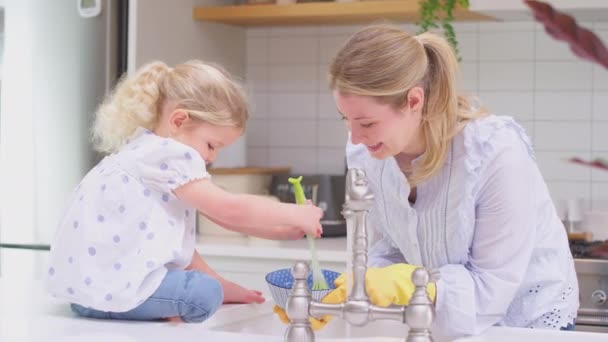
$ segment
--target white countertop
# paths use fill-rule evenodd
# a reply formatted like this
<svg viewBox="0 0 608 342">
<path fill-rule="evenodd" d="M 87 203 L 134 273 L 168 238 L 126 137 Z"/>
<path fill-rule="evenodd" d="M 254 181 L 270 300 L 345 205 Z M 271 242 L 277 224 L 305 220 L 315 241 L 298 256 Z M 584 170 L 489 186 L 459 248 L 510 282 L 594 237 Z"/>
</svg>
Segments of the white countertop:
<svg viewBox="0 0 608 342">
<path fill-rule="evenodd" d="M 247 237 L 202 236 L 198 235 L 196 249 L 204 256 L 246 257 L 270 259 L 306 260 L 310 259 L 310 253 L 306 239 L 291 241 L 273 241 Z M 346 263 L 346 237 L 332 237 L 330 238 L 321 238 L 316 240 L 316 248 L 320 262 L 342 262 Z"/>
<path fill-rule="evenodd" d="M 53 300 L 41 290 L 41 280 L 19 285 L 3 279 L 0 282 L 0 341 L 5 342 L 29 341 L 44 342 L 58 341 L 65 342 L 119 342 L 212 341 L 235 342 L 247 341 L 254 342 L 282 342 L 283 325 L 271 335 L 264 335 L 251 333 L 218 331 L 212 324 L 176 324 L 161 322 L 137 322 L 97 320 L 80 318 L 73 314 L 65 303 Z M 598 342 L 608 340 L 608 335 L 591 333 L 548 331 L 493 327 L 481 336 L 452 340 L 452 342 L 523 342 L 549 341 L 558 342 Z M 276 320 L 269 311 L 272 304 L 267 302 L 265 305 L 232 305 L 222 307 L 209 323 L 231 326 L 240 324 L 234 320 L 235 313 L 244 312 L 247 308 L 258 307 L 249 310 L 263 310 L 266 317 L 260 317 L 272 325 L 278 323 L 269 320 Z M 370 342 L 403 342 L 403 338 L 378 337 L 352 338 L 324 338 L 321 334 L 316 341 L 338 342 L 347 341 Z"/>
<path fill-rule="evenodd" d="M 234 342 L 238 341 L 265 342 L 283 341 L 282 335 L 284 327 L 271 312 L 272 302 L 260 305 L 225 305 L 209 320 L 201 324 L 174 324 L 162 322 L 136 322 L 96 320 L 80 318 L 71 312 L 67 303 L 53 299 L 44 290 L 43 281 L 39 278 L 46 266 L 47 252 L 0 249 L 3 270 L 0 279 L 0 342 L 25 341 L 48 342 L 61 341 L 112 342 L 219 341 Z M 604 334 L 507 328 L 493 327 L 481 336 L 455 340 L 451 342 L 531 342 L 541 341 L 564 342 L 599 342 L 608 340 L 608 335 Z M 336 321 L 331 323 L 319 335 L 318 341 L 353 341 L 353 338 L 327 338 L 323 336 L 340 323 Z M 355 339 L 359 342 L 403 342 L 404 338 L 386 338 L 375 337 L 369 338 Z M 225 332 L 261 328 L 275 328 L 270 335 L 241 332 Z M 281 247 L 288 250 L 301 248 L 296 241 L 295 247 Z M 256 323 L 263 320 L 264 324 Z"/>
</svg>

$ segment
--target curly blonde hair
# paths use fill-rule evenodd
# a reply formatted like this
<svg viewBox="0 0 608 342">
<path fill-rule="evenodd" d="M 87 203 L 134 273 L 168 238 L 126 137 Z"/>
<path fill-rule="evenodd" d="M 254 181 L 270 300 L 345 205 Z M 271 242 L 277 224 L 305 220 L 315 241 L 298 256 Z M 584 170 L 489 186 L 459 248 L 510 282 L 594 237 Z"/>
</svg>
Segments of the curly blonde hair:
<svg viewBox="0 0 608 342">
<path fill-rule="evenodd" d="M 244 129 L 248 116 L 247 100 L 241 85 L 219 66 L 196 60 L 191 60 L 171 68 L 161 62 L 153 62 L 143 66 L 131 77 L 123 78 L 98 108 L 92 132 L 95 149 L 103 153 L 112 153 L 118 150 L 138 126 L 154 130 L 158 123 L 161 105 L 166 101 L 171 101 L 176 104 L 176 109 L 182 109 L 188 112 L 191 117 L 221 126 L 230 126 Z"/>
<path fill-rule="evenodd" d="M 381 103 L 390 104 L 399 109 L 407 99 L 406 93 L 413 87 L 418 86 L 424 88 L 425 98 L 422 114 L 422 127 L 426 149 L 419 163 L 417 163 L 408 181 L 412 185 L 418 184 L 427 180 L 440 170 L 446 157 L 451 139 L 467 121 L 487 114 L 483 111 L 474 109 L 465 98 L 457 95 L 456 82 L 459 71 L 458 61 L 449 44 L 443 37 L 428 32 L 415 36 L 389 24 L 367 26 L 351 36 L 338 52 L 330 65 L 329 78 L 331 89 L 347 94 L 375 97 Z"/>
</svg>

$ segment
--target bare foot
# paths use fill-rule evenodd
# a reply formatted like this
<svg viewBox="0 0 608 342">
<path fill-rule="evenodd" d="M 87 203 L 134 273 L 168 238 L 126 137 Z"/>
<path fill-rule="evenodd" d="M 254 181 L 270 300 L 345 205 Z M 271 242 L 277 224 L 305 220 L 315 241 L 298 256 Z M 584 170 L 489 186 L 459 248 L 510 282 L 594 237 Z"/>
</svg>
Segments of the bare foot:
<svg viewBox="0 0 608 342">
<path fill-rule="evenodd" d="M 178 324 L 183 322 L 179 316 L 173 316 L 175 317 L 170 317 L 166 319 L 169 323 L 174 324 Z"/>
<path fill-rule="evenodd" d="M 261 292 L 253 290 L 246 289 L 237 284 L 227 281 L 223 283 L 224 299 L 223 304 L 234 303 L 243 303 L 247 304 L 252 303 L 263 303 L 265 300 Z"/>
</svg>

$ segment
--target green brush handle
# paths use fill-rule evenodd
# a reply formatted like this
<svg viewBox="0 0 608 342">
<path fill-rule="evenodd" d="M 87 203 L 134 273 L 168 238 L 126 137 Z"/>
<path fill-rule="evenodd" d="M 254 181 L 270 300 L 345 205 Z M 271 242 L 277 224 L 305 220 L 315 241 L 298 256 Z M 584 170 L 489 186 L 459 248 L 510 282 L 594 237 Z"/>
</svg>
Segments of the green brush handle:
<svg viewBox="0 0 608 342">
<path fill-rule="evenodd" d="M 296 204 L 300 204 L 301 205 L 306 204 L 306 199 L 303 188 L 301 184 L 302 176 L 301 176 L 297 178 L 290 178 L 288 179 L 289 183 L 293 185 Z"/>
<path fill-rule="evenodd" d="M 296 204 L 302 205 L 306 204 L 306 199 L 303 188 L 301 184 L 302 176 L 296 178 L 288 178 L 289 183 L 293 185 Z M 307 234 L 307 238 L 311 251 L 313 255 L 313 263 L 315 259 L 316 254 L 314 240 L 311 236 Z"/>
<path fill-rule="evenodd" d="M 313 276 L 313 280 L 315 284 L 313 285 L 313 289 L 327 289 L 328 287 L 320 268 L 316 251 L 315 244 L 315 240 L 312 236 L 307 234 L 307 239 L 311 253 L 311 259 L 313 271 L 313 275 L 315 275 L 315 273 L 320 276 L 320 279 L 314 279 L 315 277 Z M 306 204 L 306 199 L 303 188 L 301 184 L 302 176 L 296 178 L 288 178 L 289 183 L 293 185 L 296 204 L 302 205 Z"/>
</svg>

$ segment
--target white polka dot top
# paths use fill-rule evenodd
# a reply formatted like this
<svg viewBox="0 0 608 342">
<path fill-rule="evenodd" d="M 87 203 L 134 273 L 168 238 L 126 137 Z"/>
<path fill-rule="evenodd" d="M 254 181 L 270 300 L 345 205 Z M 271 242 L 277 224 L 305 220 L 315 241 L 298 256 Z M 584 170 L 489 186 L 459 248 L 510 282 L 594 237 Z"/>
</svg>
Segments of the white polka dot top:
<svg viewBox="0 0 608 342">
<path fill-rule="evenodd" d="M 194 251 L 195 239 L 195 210 L 177 199 L 172 190 L 193 180 L 210 177 L 205 168 L 205 162 L 195 150 L 172 139 L 160 137 L 147 129 L 139 128 L 117 153 L 107 156 L 87 174 L 75 190 L 59 225 L 57 234 L 50 253 L 50 264 L 47 272 L 48 288 L 53 295 L 83 306 L 105 311 L 122 312 L 132 309 L 144 301 L 158 288 L 168 269 L 182 269 L 189 265 Z"/>
</svg>

